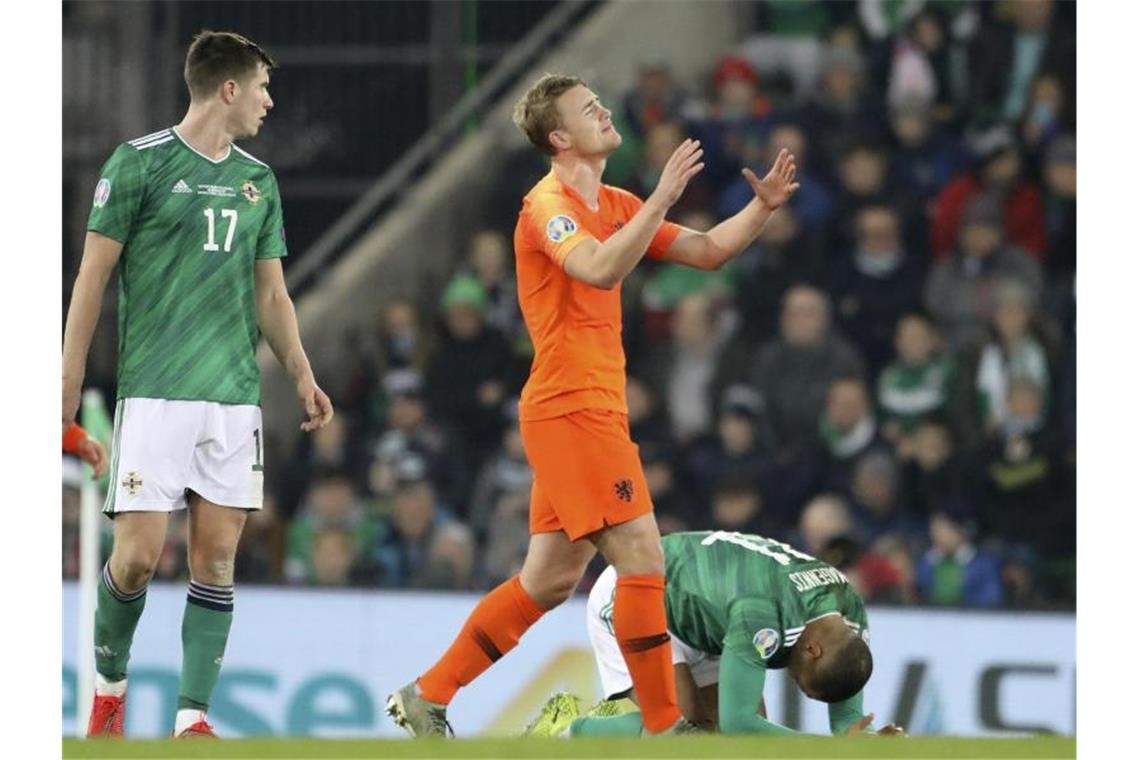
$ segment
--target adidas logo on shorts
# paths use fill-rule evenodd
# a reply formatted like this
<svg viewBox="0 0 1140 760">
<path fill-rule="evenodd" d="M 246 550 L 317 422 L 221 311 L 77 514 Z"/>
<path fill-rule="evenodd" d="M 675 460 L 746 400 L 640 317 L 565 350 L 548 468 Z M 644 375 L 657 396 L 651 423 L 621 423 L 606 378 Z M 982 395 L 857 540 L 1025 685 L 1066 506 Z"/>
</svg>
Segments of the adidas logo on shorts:
<svg viewBox="0 0 1140 760">
<path fill-rule="evenodd" d="M 191 188 L 184 180 L 180 179 L 175 185 L 172 190 L 172 193 L 192 193 L 193 191 Z"/>
</svg>

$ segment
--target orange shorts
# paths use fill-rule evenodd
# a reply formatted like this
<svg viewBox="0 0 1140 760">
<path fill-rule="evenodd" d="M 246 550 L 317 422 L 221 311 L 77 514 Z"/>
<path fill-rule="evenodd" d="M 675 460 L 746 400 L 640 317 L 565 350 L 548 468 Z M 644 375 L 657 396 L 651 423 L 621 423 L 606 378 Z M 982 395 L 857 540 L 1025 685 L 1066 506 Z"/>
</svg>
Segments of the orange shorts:
<svg viewBox="0 0 1140 760">
<path fill-rule="evenodd" d="M 602 528 L 630 521 L 653 510 L 637 447 L 630 438 L 627 415 L 607 410 L 580 410 L 556 418 L 520 422 L 520 429 L 525 452 L 534 474 L 530 506 L 529 528 L 532 534 L 562 530 L 573 542 Z"/>
</svg>

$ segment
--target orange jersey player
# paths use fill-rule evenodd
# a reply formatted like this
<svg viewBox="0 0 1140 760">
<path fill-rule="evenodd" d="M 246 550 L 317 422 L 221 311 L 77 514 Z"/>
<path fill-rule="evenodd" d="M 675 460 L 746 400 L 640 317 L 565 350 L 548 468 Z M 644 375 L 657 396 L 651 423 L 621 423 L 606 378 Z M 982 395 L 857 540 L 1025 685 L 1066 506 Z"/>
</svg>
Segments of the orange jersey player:
<svg viewBox="0 0 1140 760">
<path fill-rule="evenodd" d="M 87 432 L 77 424 L 73 423 L 63 432 L 62 452 L 77 455 L 93 468 L 93 479 L 99 479 L 106 473 L 108 463 L 105 448 L 96 440 L 88 436 Z"/>
<path fill-rule="evenodd" d="M 545 75 L 522 97 L 515 109 L 515 123 L 552 162 L 552 169 L 525 197 L 514 236 L 519 302 L 536 354 L 519 406 L 520 430 L 534 477 L 530 508 L 531 539 L 522 571 L 481 599 L 450 648 L 434 666 L 388 698 L 388 710 L 398 724 L 417 736 L 447 734 L 446 706 L 457 692 L 513 647 L 532 624 L 571 595 L 598 550 L 617 570 L 613 626 L 649 734 L 687 730 L 677 702 L 690 696 L 678 691 L 664 603 L 664 560 L 650 496 L 635 445 L 630 437 L 625 396 L 625 361 L 621 338 L 620 283 L 645 255 L 702 269 L 718 269 L 756 239 L 770 215 L 796 191 L 794 158 L 784 150 L 763 180 L 743 169 L 757 196 L 740 212 L 703 234 L 666 221 L 664 217 L 702 167 L 700 142 L 685 140 L 667 162 L 656 189 L 644 203 L 632 194 L 601 183 L 607 158 L 623 141 L 598 97 L 577 77 Z"/>
</svg>

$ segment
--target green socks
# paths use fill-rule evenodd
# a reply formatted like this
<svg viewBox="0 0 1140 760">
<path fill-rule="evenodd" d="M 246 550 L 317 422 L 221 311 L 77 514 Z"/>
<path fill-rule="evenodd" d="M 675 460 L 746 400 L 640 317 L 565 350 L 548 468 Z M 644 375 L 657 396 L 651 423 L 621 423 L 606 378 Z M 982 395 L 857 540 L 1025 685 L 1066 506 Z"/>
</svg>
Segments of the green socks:
<svg viewBox="0 0 1140 760">
<path fill-rule="evenodd" d="M 124 592 L 117 587 L 110 573 L 109 564 L 105 564 L 98 589 L 94 636 L 96 671 L 108 681 L 115 682 L 125 680 L 132 640 L 145 604 L 146 587 L 132 592 Z"/>
<path fill-rule="evenodd" d="M 611 717 L 590 717 L 578 718 L 571 723 L 570 732 L 571 737 L 626 736 L 639 736 L 642 732 L 643 726 L 641 714 L 638 710 L 620 715 Z"/>
<path fill-rule="evenodd" d="M 178 709 L 195 709 L 205 711 L 219 675 L 233 615 L 234 586 L 212 586 L 191 580 L 182 626 L 183 660 L 178 705 Z"/>
</svg>

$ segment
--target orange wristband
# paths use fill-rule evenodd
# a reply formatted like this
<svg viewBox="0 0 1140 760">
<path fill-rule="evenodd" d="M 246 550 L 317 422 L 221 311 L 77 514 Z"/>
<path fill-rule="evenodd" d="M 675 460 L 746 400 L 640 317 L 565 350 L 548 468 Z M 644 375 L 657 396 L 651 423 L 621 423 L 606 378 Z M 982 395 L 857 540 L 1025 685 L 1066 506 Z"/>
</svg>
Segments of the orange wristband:
<svg viewBox="0 0 1140 760">
<path fill-rule="evenodd" d="M 77 453 L 80 444 L 88 437 L 86 431 L 74 422 L 63 435 L 63 451 L 69 453 Z"/>
</svg>

